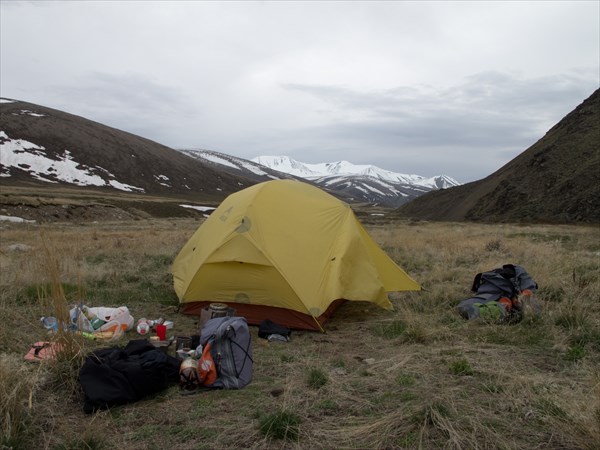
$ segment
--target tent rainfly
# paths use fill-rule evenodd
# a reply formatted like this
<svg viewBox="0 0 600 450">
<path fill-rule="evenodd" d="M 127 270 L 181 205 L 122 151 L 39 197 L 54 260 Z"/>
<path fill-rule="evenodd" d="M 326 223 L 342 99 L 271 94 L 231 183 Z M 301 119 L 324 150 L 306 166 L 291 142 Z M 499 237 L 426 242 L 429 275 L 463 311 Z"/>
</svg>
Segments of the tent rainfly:
<svg viewBox="0 0 600 450">
<path fill-rule="evenodd" d="M 267 319 L 292 329 L 323 330 L 323 324 L 343 301 L 368 301 L 386 309 L 392 309 L 387 293 L 393 291 L 417 291 L 421 287 L 389 258 L 363 228 L 348 205 L 316 187 L 303 182 L 291 180 L 274 180 L 255 185 L 228 196 L 197 230 L 181 250 L 172 266 L 174 286 L 184 313 L 200 315 L 202 309 L 213 302 L 224 303 L 236 309 L 237 315 L 245 317 L 251 325 Z"/>
</svg>

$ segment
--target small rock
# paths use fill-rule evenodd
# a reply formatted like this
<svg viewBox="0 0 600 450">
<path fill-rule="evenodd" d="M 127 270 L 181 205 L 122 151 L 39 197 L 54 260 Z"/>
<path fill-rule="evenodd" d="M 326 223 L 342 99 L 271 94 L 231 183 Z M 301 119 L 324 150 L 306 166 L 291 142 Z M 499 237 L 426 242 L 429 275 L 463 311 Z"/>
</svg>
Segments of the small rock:
<svg viewBox="0 0 600 450">
<path fill-rule="evenodd" d="M 369 365 L 371 365 L 375 363 L 375 359 L 373 358 L 367 358 L 363 360 L 365 361 L 364 362 Z"/>
<path fill-rule="evenodd" d="M 278 397 L 284 393 L 284 389 L 280 388 L 278 388 L 270 391 L 270 394 L 274 397 Z"/>
<path fill-rule="evenodd" d="M 13 244 L 7 247 L 7 249 L 11 252 L 26 252 L 32 249 L 32 247 L 25 244 Z"/>
</svg>

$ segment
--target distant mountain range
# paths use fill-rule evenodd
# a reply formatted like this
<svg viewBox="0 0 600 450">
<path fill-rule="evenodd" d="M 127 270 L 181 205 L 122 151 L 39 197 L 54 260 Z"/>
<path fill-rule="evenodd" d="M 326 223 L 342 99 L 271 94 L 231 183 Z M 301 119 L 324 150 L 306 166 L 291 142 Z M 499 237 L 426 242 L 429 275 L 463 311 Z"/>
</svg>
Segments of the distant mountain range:
<svg viewBox="0 0 600 450">
<path fill-rule="evenodd" d="M 214 206 L 228 195 L 256 183 L 273 179 L 296 178 L 317 185 L 348 202 L 396 208 L 399 217 L 446 221 L 539 222 L 569 223 L 600 222 L 600 94 L 598 90 L 545 134 L 543 138 L 503 167 L 484 179 L 463 185 L 446 176 L 428 178 L 391 172 L 371 165 L 355 165 L 345 161 L 315 164 L 302 163 L 284 156 L 260 156 L 251 161 L 213 151 L 193 149 L 176 150 L 138 136 L 64 112 L 18 100 L 0 99 L 0 180 L 3 190 L 0 212 L 18 211 L 26 202 L 39 204 L 37 209 L 50 207 L 48 200 L 36 200 L 35 196 L 67 189 L 94 195 L 94 200 L 79 199 L 89 209 L 99 201 L 102 210 L 124 208 L 133 213 L 145 203 L 144 212 L 150 216 L 165 217 L 192 214 L 193 208 L 206 202 Z M 44 194 L 11 196 L 4 188 L 10 186 L 22 193 L 33 187 Z M 65 205 L 57 200 L 52 216 L 60 218 Z"/>
<path fill-rule="evenodd" d="M 0 99 L 1 126 L 0 131 L 0 178 L 4 184 L 68 185 L 89 188 L 142 194 L 181 195 L 219 201 L 229 194 L 256 183 L 273 179 L 292 178 L 302 179 L 317 185 L 346 201 L 397 207 L 429 191 L 459 184 L 448 177 L 425 178 L 414 175 L 398 174 L 372 166 L 356 166 L 344 161 L 317 165 L 303 164 L 286 157 L 259 157 L 259 163 L 209 150 L 175 150 L 152 141 L 71 114 L 18 100 Z"/>
<path fill-rule="evenodd" d="M 600 223 L 600 89 L 596 91 L 549 130 L 544 137 L 504 166 L 484 179 L 445 190 L 428 193 L 401 207 L 398 211 L 402 216 L 420 219 L 446 221 L 524 222 L 565 223 Z"/>
<path fill-rule="evenodd" d="M 348 201 L 391 207 L 398 207 L 427 192 L 459 185 L 458 181 L 446 176 L 440 176 L 429 178 L 392 172 L 372 165 L 355 165 L 347 161 L 313 164 L 302 163 L 286 156 L 260 156 L 247 160 L 213 151 L 197 149 L 180 149 L 182 153 L 209 164 L 229 173 L 240 175 L 260 181 L 265 181 L 269 179 L 296 178 L 307 180 Z"/>
<path fill-rule="evenodd" d="M 259 156 L 251 159 L 252 161 L 266 167 L 300 177 L 312 180 L 320 180 L 330 177 L 370 177 L 392 183 L 399 183 L 422 187 L 429 190 L 441 189 L 459 185 L 459 182 L 449 177 L 443 175 L 429 178 L 417 175 L 410 175 L 398 173 L 387 170 L 371 165 L 356 165 L 346 161 L 313 164 L 303 163 L 286 156 Z"/>
</svg>

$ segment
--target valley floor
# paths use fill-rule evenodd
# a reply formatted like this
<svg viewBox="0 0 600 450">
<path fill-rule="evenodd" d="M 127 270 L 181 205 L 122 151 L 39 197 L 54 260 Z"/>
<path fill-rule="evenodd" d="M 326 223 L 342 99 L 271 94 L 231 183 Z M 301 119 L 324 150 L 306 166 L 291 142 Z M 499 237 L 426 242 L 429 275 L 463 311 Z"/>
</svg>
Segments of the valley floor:
<svg viewBox="0 0 600 450">
<path fill-rule="evenodd" d="M 392 294 L 393 312 L 359 302 L 346 302 L 326 325 L 326 334 L 295 331 L 289 343 L 267 343 L 252 326 L 254 369 L 252 383 L 239 391 L 206 391 L 183 397 L 176 385 L 151 398 L 91 415 L 82 413 L 83 398 L 77 379 L 81 356 L 55 364 L 35 364 L 22 361 L 31 344 L 48 338 L 38 318 L 55 313 L 56 304 L 83 302 L 91 306 L 128 306 L 135 319 L 164 317 L 175 322 L 174 335 L 188 335 L 198 332 L 197 318 L 179 314 L 169 269 L 175 255 L 199 225 L 199 217 L 137 220 L 33 223 L 0 222 L 0 314 L 5 325 L 0 328 L 0 405 L 2 409 L 0 446 L 11 448 L 90 449 L 134 448 L 139 449 L 213 449 L 217 448 L 298 449 L 495 448 L 600 449 L 600 231 L 597 227 L 490 225 L 389 221 L 372 216 L 366 229 L 391 258 L 424 287 L 422 292 Z M 522 265 L 538 283 L 542 314 L 511 326 L 466 321 L 457 314 L 455 306 L 469 296 L 474 274 L 509 263 Z M 78 339 L 81 355 L 108 344 Z M 139 337 L 132 330 L 117 345 Z"/>
</svg>

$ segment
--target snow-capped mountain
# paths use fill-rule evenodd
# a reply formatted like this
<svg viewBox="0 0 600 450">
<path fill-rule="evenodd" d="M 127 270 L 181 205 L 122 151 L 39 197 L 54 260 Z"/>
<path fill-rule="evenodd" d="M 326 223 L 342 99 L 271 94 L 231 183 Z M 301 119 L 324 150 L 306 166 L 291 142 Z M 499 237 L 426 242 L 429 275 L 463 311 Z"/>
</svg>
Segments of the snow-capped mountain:
<svg viewBox="0 0 600 450">
<path fill-rule="evenodd" d="M 286 156 L 260 156 L 252 159 L 252 161 L 266 167 L 309 180 L 321 186 L 340 192 L 344 192 L 356 201 L 364 201 L 370 203 L 396 207 L 401 205 L 429 191 L 461 185 L 458 181 L 444 175 L 428 178 L 418 175 L 412 175 L 393 172 L 371 165 L 356 165 L 346 161 L 312 164 L 303 163 Z"/>
<path fill-rule="evenodd" d="M 266 167 L 307 179 L 320 179 L 331 176 L 359 176 L 372 177 L 384 181 L 394 183 L 401 183 L 421 186 L 425 188 L 440 189 L 461 185 L 458 181 L 444 175 L 428 178 L 418 175 L 411 175 L 398 173 L 383 169 L 373 165 L 359 165 L 353 164 L 347 161 L 340 161 L 328 163 L 309 164 L 300 162 L 287 156 L 258 156 L 250 160 Z"/>
<path fill-rule="evenodd" d="M 252 179 L 258 182 L 274 179 L 299 178 L 315 184 L 348 202 L 370 203 L 390 207 L 397 207 L 427 192 L 458 185 L 457 181 L 445 176 L 427 178 L 417 175 L 406 175 L 385 170 L 372 165 L 357 165 L 344 161 L 330 163 L 310 164 L 300 162 L 286 156 L 261 156 L 248 160 L 214 151 L 198 149 L 179 149 L 182 153 L 228 173 Z"/>
</svg>

